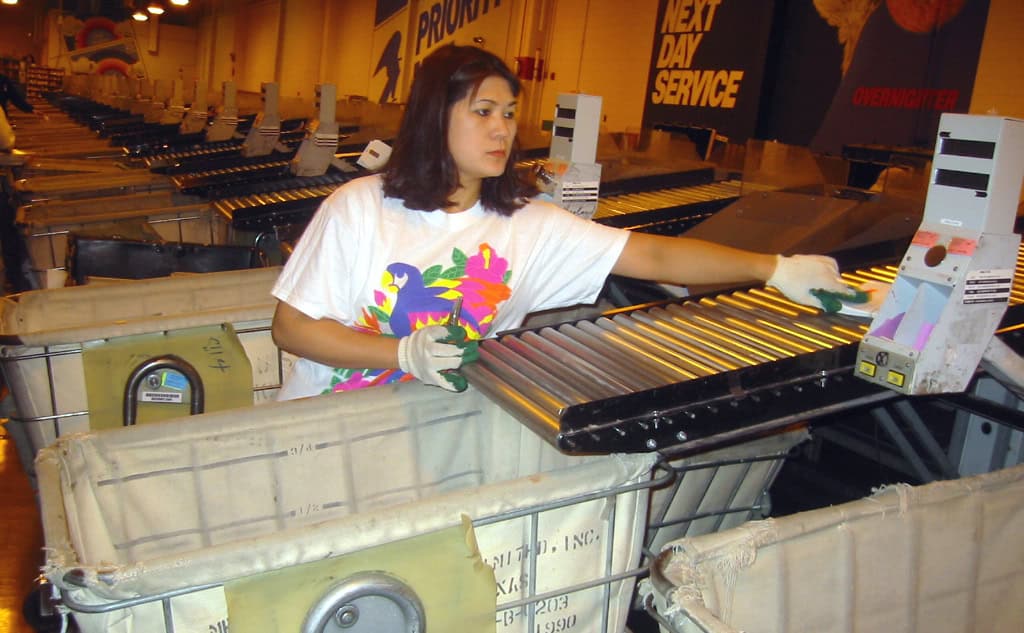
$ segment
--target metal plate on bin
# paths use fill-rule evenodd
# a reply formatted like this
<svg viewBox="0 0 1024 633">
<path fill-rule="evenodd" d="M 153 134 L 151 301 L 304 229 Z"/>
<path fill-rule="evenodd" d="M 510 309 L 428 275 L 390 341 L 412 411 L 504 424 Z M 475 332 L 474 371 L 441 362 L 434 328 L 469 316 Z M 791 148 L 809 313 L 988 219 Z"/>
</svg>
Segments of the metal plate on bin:
<svg viewBox="0 0 1024 633">
<path fill-rule="evenodd" d="M 348 577 L 328 590 L 310 610 L 302 626 L 301 633 L 359 633 L 363 632 L 386 633 L 425 633 L 426 627 L 424 609 L 416 593 L 406 584 L 397 578 L 383 572 L 364 572 Z"/>
</svg>

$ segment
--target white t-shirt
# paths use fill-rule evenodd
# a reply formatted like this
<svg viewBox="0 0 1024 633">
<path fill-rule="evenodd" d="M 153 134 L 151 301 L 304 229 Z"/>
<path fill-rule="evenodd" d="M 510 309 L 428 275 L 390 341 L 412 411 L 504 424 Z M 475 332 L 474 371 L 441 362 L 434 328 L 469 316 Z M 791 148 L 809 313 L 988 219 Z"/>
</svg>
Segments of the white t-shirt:
<svg viewBox="0 0 1024 633">
<path fill-rule="evenodd" d="M 472 340 L 520 326 L 527 314 L 535 311 L 594 302 L 628 238 L 629 232 L 584 220 L 548 202 L 532 201 L 509 217 L 487 211 L 479 204 L 461 213 L 427 212 L 407 209 L 401 200 L 384 197 L 380 176 L 367 176 L 343 185 L 325 200 L 305 230 L 272 290 L 273 296 L 315 319 L 330 318 L 360 331 L 402 337 L 423 326 L 443 322 L 457 298 L 463 298 L 459 322 Z M 278 398 L 287 399 L 412 379 L 398 369 L 333 368 L 305 359 L 298 359 Z"/>
</svg>

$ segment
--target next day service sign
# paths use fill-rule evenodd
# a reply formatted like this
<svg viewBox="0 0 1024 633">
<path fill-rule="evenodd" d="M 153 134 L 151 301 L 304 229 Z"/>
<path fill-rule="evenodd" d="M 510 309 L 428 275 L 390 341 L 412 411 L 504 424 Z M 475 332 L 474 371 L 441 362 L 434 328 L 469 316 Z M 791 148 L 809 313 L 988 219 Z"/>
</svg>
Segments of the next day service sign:
<svg viewBox="0 0 1024 633">
<path fill-rule="evenodd" d="M 774 4 L 763 0 L 662 0 L 659 7 L 644 116 L 645 127 L 661 124 L 689 125 L 713 128 L 734 142 L 743 142 L 753 134 L 757 118 L 764 63 Z"/>
</svg>

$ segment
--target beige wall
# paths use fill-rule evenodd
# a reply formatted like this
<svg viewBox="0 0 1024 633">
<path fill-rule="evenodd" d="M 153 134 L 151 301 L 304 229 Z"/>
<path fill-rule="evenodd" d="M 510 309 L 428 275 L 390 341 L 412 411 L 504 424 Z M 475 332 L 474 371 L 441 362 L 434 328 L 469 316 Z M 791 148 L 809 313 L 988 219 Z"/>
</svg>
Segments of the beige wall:
<svg viewBox="0 0 1024 633">
<path fill-rule="evenodd" d="M 235 61 L 236 73 L 236 86 L 239 91 L 259 92 L 261 83 L 275 80 L 275 72 L 279 51 L 279 31 L 282 14 L 282 3 L 278 0 L 261 0 L 254 2 L 248 2 L 236 12 L 236 32 L 235 37 L 236 57 Z"/>
<path fill-rule="evenodd" d="M 200 72 L 199 84 L 206 89 L 209 105 L 217 105 L 222 101 L 223 83 L 229 81 L 237 81 L 237 64 L 236 35 L 238 28 L 237 12 L 234 4 L 205 17 L 199 27 L 200 34 L 197 49 L 204 55 L 197 54 L 197 66 Z"/>
<path fill-rule="evenodd" d="M 198 43 L 198 33 L 196 29 L 150 21 L 143 23 L 133 23 L 133 29 L 140 57 L 140 62 L 145 71 L 147 77 L 165 82 L 180 80 L 184 82 L 193 82 L 197 76 L 196 52 Z"/>
<path fill-rule="evenodd" d="M 630 2 L 602 2 L 598 0 L 563 0 L 558 2 L 550 37 L 550 54 L 545 61 L 546 73 L 540 112 L 542 119 L 551 119 L 558 93 L 577 92 L 602 96 L 603 125 L 609 131 L 621 131 L 628 127 L 639 126 L 643 115 L 644 97 L 654 36 L 658 0 L 634 0 Z"/>
<path fill-rule="evenodd" d="M 1005 116 L 1024 117 L 1024 82 L 1021 78 L 1024 67 L 1024 46 L 1019 38 L 1024 31 L 1024 3 L 1019 0 L 990 0 L 990 8 L 969 112 L 973 114 L 993 113 Z"/>
<path fill-rule="evenodd" d="M 46 10 L 42 8 L 42 3 L 21 2 L 17 5 L 0 5 L 0 56 L 19 59 L 30 54 L 40 63 L 44 61 L 42 44 L 45 27 L 44 22 Z"/>
<path fill-rule="evenodd" d="M 323 83 L 335 83 L 338 95 L 354 95 L 369 97 L 369 80 L 372 70 L 369 52 L 372 46 L 375 2 L 327 2 L 328 7 L 325 16 L 327 35 L 321 43 L 322 49 L 322 66 L 321 75 Z"/>
<path fill-rule="evenodd" d="M 213 32 L 214 38 L 212 56 L 210 60 L 211 68 L 210 82 L 207 88 L 219 91 L 220 87 L 224 82 L 237 81 L 237 57 L 238 59 L 236 36 L 238 29 L 237 11 L 230 11 L 223 13 L 218 13 L 213 24 Z"/>
</svg>

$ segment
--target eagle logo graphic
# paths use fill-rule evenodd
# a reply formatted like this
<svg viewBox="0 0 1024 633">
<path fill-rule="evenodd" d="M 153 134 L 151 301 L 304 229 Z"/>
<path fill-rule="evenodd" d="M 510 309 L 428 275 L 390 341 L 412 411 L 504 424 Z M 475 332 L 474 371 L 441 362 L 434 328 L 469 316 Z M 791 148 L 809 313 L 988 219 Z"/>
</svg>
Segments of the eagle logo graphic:
<svg viewBox="0 0 1024 633">
<path fill-rule="evenodd" d="M 374 73 L 375 78 L 381 70 L 385 70 L 387 79 L 378 102 L 382 104 L 395 100 L 398 81 L 400 73 L 400 61 L 399 54 L 401 39 L 401 32 L 395 31 L 390 38 L 382 53 Z"/>
</svg>

